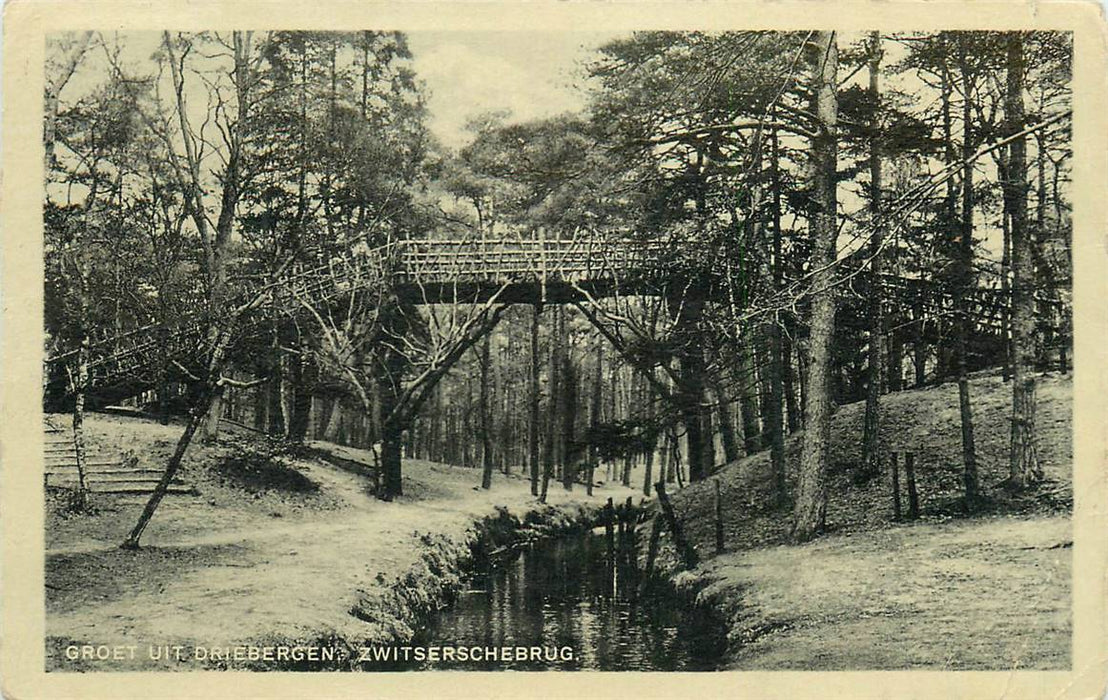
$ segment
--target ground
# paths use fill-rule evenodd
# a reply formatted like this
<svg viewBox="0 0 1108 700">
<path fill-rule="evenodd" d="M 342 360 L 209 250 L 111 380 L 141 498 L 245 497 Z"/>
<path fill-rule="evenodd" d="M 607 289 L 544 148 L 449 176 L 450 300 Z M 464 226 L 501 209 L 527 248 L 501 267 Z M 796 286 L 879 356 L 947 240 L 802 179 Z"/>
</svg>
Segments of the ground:
<svg viewBox="0 0 1108 700">
<path fill-rule="evenodd" d="M 719 598 L 731 616 L 734 653 L 728 664 L 733 669 L 844 670 L 926 668 L 935 670 L 1064 669 L 1070 666 L 1072 543 L 1069 519 L 1063 516 L 1019 518 L 997 516 L 969 522 L 949 521 L 831 537 L 800 547 L 779 546 L 715 558 L 705 564 L 702 578 L 711 582 L 701 595 Z"/>
<path fill-rule="evenodd" d="M 425 558 L 432 542 L 439 551 L 463 557 L 476 520 L 493 515 L 500 505 L 519 515 L 536 505 L 525 480 L 496 474 L 492 491 L 476 489 L 481 472 L 409 459 L 405 463 L 404 496 L 392 503 L 380 502 L 367 492 L 368 479 L 349 470 L 373 461 L 369 452 L 316 442 L 309 451 L 274 460 L 300 472 L 319 487 L 316 491 L 282 490 L 235 478 L 226 466 L 233 457 L 265 450 L 264 442 L 247 432 L 227 434 L 215 444 L 191 447 L 182 470 L 185 481 L 197 488 L 200 496 L 167 496 L 144 535 L 140 551 L 118 549 L 145 503 L 145 496 L 94 495 L 98 514 L 62 516 L 56 507 L 47 508 L 46 559 L 48 668 L 117 670 L 180 665 L 144 661 L 68 662 L 61 656 L 69 644 L 139 645 L 164 644 L 213 646 L 263 640 L 315 640 L 323 638 L 388 641 L 408 633 L 409 618 L 384 609 L 391 596 L 416 574 L 429 575 Z M 134 452 L 143 464 L 164 464 L 182 428 L 140 419 L 90 414 L 85 425 L 93 450 Z M 587 500 L 581 486 L 569 493 L 554 485 L 550 491 L 550 503 L 581 503 Z M 626 497 L 631 491 L 615 487 L 598 490 L 590 502 L 600 505 L 607 496 Z"/>
<path fill-rule="evenodd" d="M 1030 494 L 1014 496 L 1003 490 L 1010 385 L 986 373 L 972 381 L 981 480 L 989 499 L 973 518 L 961 514 L 957 387 L 951 384 L 883 396 L 883 449 L 916 452 L 922 516 L 919 520 L 893 522 L 888 473 L 861 487 L 851 482 L 851 468 L 860 458 L 862 404 L 841 407 L 833 418 L 827 535 L 803 546 L 786 545 L 789 506 L 769 507 L 769 455 L 756 454 L 720 470 L 727 552 L 714 557 L 713 484 L 707 481 L 673 493 L 674 506 L 704 563 L 695 571 L 674 576 L 725 615 L 733 644 L 726 665 L 736 669 L 949 669 L 1068 668 L 1071 636 L 1071 378 L 1043 377 L 1039 390 L 1038 448 L 1048 481 Z M 96 495 L 97 514 L 62 517 L 55 501 L 49 509 L 46 548 L 48 664 L 52 669 L 151 668 L 150 662 L 71 663 L 60 659 L 70 643 L 217 645 L 250 641 L 344 639 L 388 641 L 410 635 L 413 618 L 401 612 L 436 602 L 423 596 L 432 583 L 458 574 L 442 562 L 463 557 L 473 539 L 474 523 L 503 505 L 518 515 L 535 505 L 524 479 L 497 475 L 492 492 L 478 490 L 480 471 L 407 460 L 403 498 L 393 504 L 374 500 L 359 469 L 373 461 L 367 452 L 322 443 L 272 458 L 259 436 L 242 431 L 190 450 L 182 475 L 201 495 L 167 497 L 136 552 L 117 549 L 144 504 L 144 497 Z M 95 450 L 133 452 L 143 464 L 163 465 L 181 429 L 140 419 L 91 415 L 86 426 Z M 551 501 L 581 504 L 585 493 L 551 488 Z M 633 495 L 627 488 L 600 488 L 591 503 Z M 793 483 L 799 436 L 789 442 L 789 483 Z M 667 536 L 662 559 L 673 563 Z M 297 471 L 297 479 L 268 463 Z"/>
<path fill-rule="evenodd" d="M 1041 487 L 1025 495 L 1008 494 L 1002 483 L 1007 474 L 1007 424 L 1011 387 L 992 372 L 971 381 L 980 475 L 987 499 L 979 515 L 964 517 L 961 500 L 961 437 L 955 383 L 883 396 L 881 436 L 885 451 L 915 451 L 922 517 L 917 521 L 894 523 L 889 473 L 864 486 L 855 485 L 849 475 L 861 456 L 863 403 L 842 406 L 833 417 L 827 534 L 806 546 L 788 546 L 789 506 L 769 508 L 770 466 L 766 452 L 746 458 L 720 471 L 727 553 L 714 557 L 713 483 L 701 483 L 674 494 L 675 509 L 705 562 L 694 575 L 678 574 L 682 584 L 706 587 L 701 595 L 726 611 L 734 643 L 730 667 L 741 669 L 886 669 L 923 667 L 939 669 L 1069 668 L 1071 633 L 1072 378 L 1042 376 L 1038 391 L 1037 448 L 1047 479 Z M 791 486 L 799 454 L 799 437 L 790 437 L 787 464 Z"/>
</svg>

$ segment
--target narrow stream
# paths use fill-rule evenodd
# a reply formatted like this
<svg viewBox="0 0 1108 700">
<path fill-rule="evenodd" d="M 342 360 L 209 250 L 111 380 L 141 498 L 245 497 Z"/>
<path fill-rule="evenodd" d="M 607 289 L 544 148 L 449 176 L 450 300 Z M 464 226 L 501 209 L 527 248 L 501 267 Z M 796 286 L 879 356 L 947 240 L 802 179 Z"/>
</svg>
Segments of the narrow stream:
<svg viewBox="0 0 1108 700">
<path fill-rule="evenodd" d="M 537 543 L 488 571 L 478 573 L 459 596 L 455 604 L 435 617 L 417 643 L 428 646 L 481 647 L 542 647 L 544 657 L 493 661 L 441 661 L 411 665 L 412 669 L 500 670 L 679 670 L 692 671 L 717 669 L 727 646 L 724 626 L 705 612 L 688 606 L 663 586 L 653 584 L 640 594 L 638 574 L 626 566 L 612 566 L 604 535 L 588 533 Z M 566 659 L 565 647 L 572 649 L 572 659 Z"/>
</svg>

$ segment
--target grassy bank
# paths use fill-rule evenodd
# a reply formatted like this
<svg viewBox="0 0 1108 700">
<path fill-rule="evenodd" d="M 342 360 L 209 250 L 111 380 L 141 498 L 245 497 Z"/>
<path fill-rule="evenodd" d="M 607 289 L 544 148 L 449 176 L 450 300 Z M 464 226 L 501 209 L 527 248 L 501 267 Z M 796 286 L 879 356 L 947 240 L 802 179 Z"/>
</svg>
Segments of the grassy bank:
<svg viewBox="0 0 1108 700">
<path fill-rule="evenodd" d="M 1033 492 L 1015 495 L 1005 491 L 1010 385 L 988 374 L 971 382 L 981 482 L 989 499 L 979 514 L 965 518 L 961 503 L 961 442 L 956 385 L 949 384 L 882 397 L 881 439 L 886 451 L 915 452 L 922 516 L 915 522 L 894 523 L 889 473 L 863 486 L 852 483 L 851 470 L 861 460 L 862 403 L 840 407 L 833 418 L 827 515 L 829 533 L 804 546 L 787 546 L 791 505 L 772 506 L 769 456 L 765 452 L 740 460 L 717 473 L 723 495 L 726 554 L 714 556 L 714 485 L 709 479 L 674 494 L 675 509 L 705 563 L 694 572 L 676 575 L 680 584 L 698 589 L 730 618 L 734 669 L 874 669 L 919 668 L 951 669 L 1068 668 L 1070 648 L 1072 456 L 1071 435 L 1072 382 L 1069 377 L 1043 377 L 1038 392 L 1038 447 L 1047 482 Z M 789 490 L 794 486 L 800 446 L 799 433 L 789 438 L 787 457 Z"/>
<path fill-rule="evenodd" d="M 142 549 L 131 552 L 117 548 L 144 505 L 144 496 L 94 495 L 95 514 L 66 516 L 52 503 L 48 509 L 46 565 L 47 668 L 71 670 L 156 670 L 196 668 L 206 664 L 193 659 L 152 661 L 144 656 L 147 645 L 177 645 L 188 648 L 253 643 L 296 643 L 330 640 L 340 644 L 383 643 L 409 640 L 422 614 L 446 602 L 486 518 L 500 519 L 500 508 L 521 518 L 538 509 L 525 479 L 496 475 L 492 491 L 479 490 L 480 471 L 412 460 L 405 463 L 404 497 L 387 504 L 370 495 L 357 465 L 373 462 L 365 451 L 319 443 L 294 454 L 275 453 L 257 436 L 246 432 L 226 435 L 212 445 L 196 445 L 187 456 L 181 475 L 201 495 L 167 497 L 145 534 Z M 163 465 L 181 428 L 133 418 L 94 415 L 85 423 L 91 444 L 102 452 L 132 451 L 142 465 Z M 550 502 L 572 518 L 609 497 L 630 494 L 614 486 L 587 499 L 582 490 L 551 489 Z M 71 644 L 138 646 L 137 659 L 69 661 L 63 651 Z M 548 510 L 531 522 L 556 529 L 560 518 Z"/>
</svg>

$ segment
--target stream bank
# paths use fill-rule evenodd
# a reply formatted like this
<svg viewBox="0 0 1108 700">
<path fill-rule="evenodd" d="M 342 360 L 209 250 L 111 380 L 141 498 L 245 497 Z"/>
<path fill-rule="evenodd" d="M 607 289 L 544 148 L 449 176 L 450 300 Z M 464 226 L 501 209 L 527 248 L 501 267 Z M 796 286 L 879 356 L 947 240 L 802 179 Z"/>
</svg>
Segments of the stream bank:
<svg viewBox="0 0 1108 700">
<path fill-rule="evenodd" d="M 576 502 L 558 504 L 532 504 L 523 509 L 521 518 L 502 505 L 495 507 L 495 514 L 482 517 L 461 532 L 449 533 L 412 532 L 413 546 L 418 547 L 418 558 L 406 571 L 390 576 L 378 572 L 373 586 L 359 589 L 348 613 L 360 622 L 357 636 L 326 634 L 304 639 L 258 638 L 246 643 L 247 647 L 319 650 L 320 654 L 303 653 L 301 658 L 261 660 L 213 660 L 206 664 L 208 668 L 246 670 L 312 671 L 337 670 L 403 670 L 410 667 L 404 664 L 370 661 L 372 649 L 395 649 L 425 642 L 421 633 L 438 614 L 452 606 L 471 579 L 474 572 L 494 569 L 517 554 L 520 548 L 544 541 L 589 532 L 602 513 L 600 506 Z"/>
</svg>

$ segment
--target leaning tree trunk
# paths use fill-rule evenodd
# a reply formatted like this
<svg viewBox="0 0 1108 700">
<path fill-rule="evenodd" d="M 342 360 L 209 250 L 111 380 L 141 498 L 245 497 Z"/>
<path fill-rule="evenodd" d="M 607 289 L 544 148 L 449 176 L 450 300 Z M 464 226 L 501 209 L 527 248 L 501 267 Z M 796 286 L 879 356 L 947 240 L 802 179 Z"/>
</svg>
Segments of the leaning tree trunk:
<svg viewBox="0 0 1108 700">
<path fill-rule="evenodd" d="M 869 291 L 869 312 L 867 388 L 863 428 L 863 447 L 862 462 L 854 477 L 858 483 L 868 482 L 880 473 L 879 437 L 881 377 L 884 326 L 881 276 L 884 225 L 881 220 L 882 194 L 882 173 L 880 153 L 879 122 L 877 117 L 880 107 L 879 77 L 881 57 L 881 41 L 879 32 L 872 32 L 870 38 L 871 44 L 868 64 L 870 92 L 875 105 L 875 117 L 870 125 L 869 162 L 871 195 L 870 202 L 872 232 L 870 242 L 870 257 L 871 283 Z"/>
<path fill-rule="evenodd" d="M 230 327 L 217 328 L 212 331 L 212 349 L 205 378 L 193 403 L 185 430 L 179 439 L 176 448 L 137 522 L 121 546 L 126 549 L 137 549 L 143 532 L 168 490 L 179 469 L 184 456 L 195 434 L 210 411 L 214 397 L 221 387 L 220 379 L 225 362 L 225 353 L 231 337 Z"/>
<path fill-rule="evenodd" d="M 811 268 L 814 272 L 811 282 L 813 292 L 810 312 L 805 423 L 792 534 L 794 541 L 808 541 L 824 529 L 827 497 L 826 475 L 830 437 L 831 407 L 829 374 L 835 310 L 833 265 L 835 258 L 837 228 L 836 223 L 837 145 L 835 133 L 838 113 L 837 86 L 837 49 L 835 32 L 820 31 L 814 33 L 810 47 L 812 108 L 818 119 L 817 132 L 811 139 L 811 182 L 813 197 L 810 224 L 812 236 Z"/>
<path fill-rule="evenodd" d="M 1026 140 L 1025 136 L 1011 143 L 1008 162 L 1007 194 L 1011 218 L 1012 316 L 1012 369 L 1013 389 L 1010 442 L 1009 485 L 1019 490 L 1042 479 L 1042 473 L 1035 446 L 1035 395 L 1036 381 L 1032 370 L 1035 361 L 1033 279 L 1031 242 L 1027 222 L 1027 185 Z M 1023 41 L 1019 32 L 1008 34 L 1007 59 L 1007 85 L 1005 104 L 1009 132 L 1016 133 L 1022 129 L 1025 118 L 1023 98 L 1023 78 L 1024 70 Z"/>
</svg>

